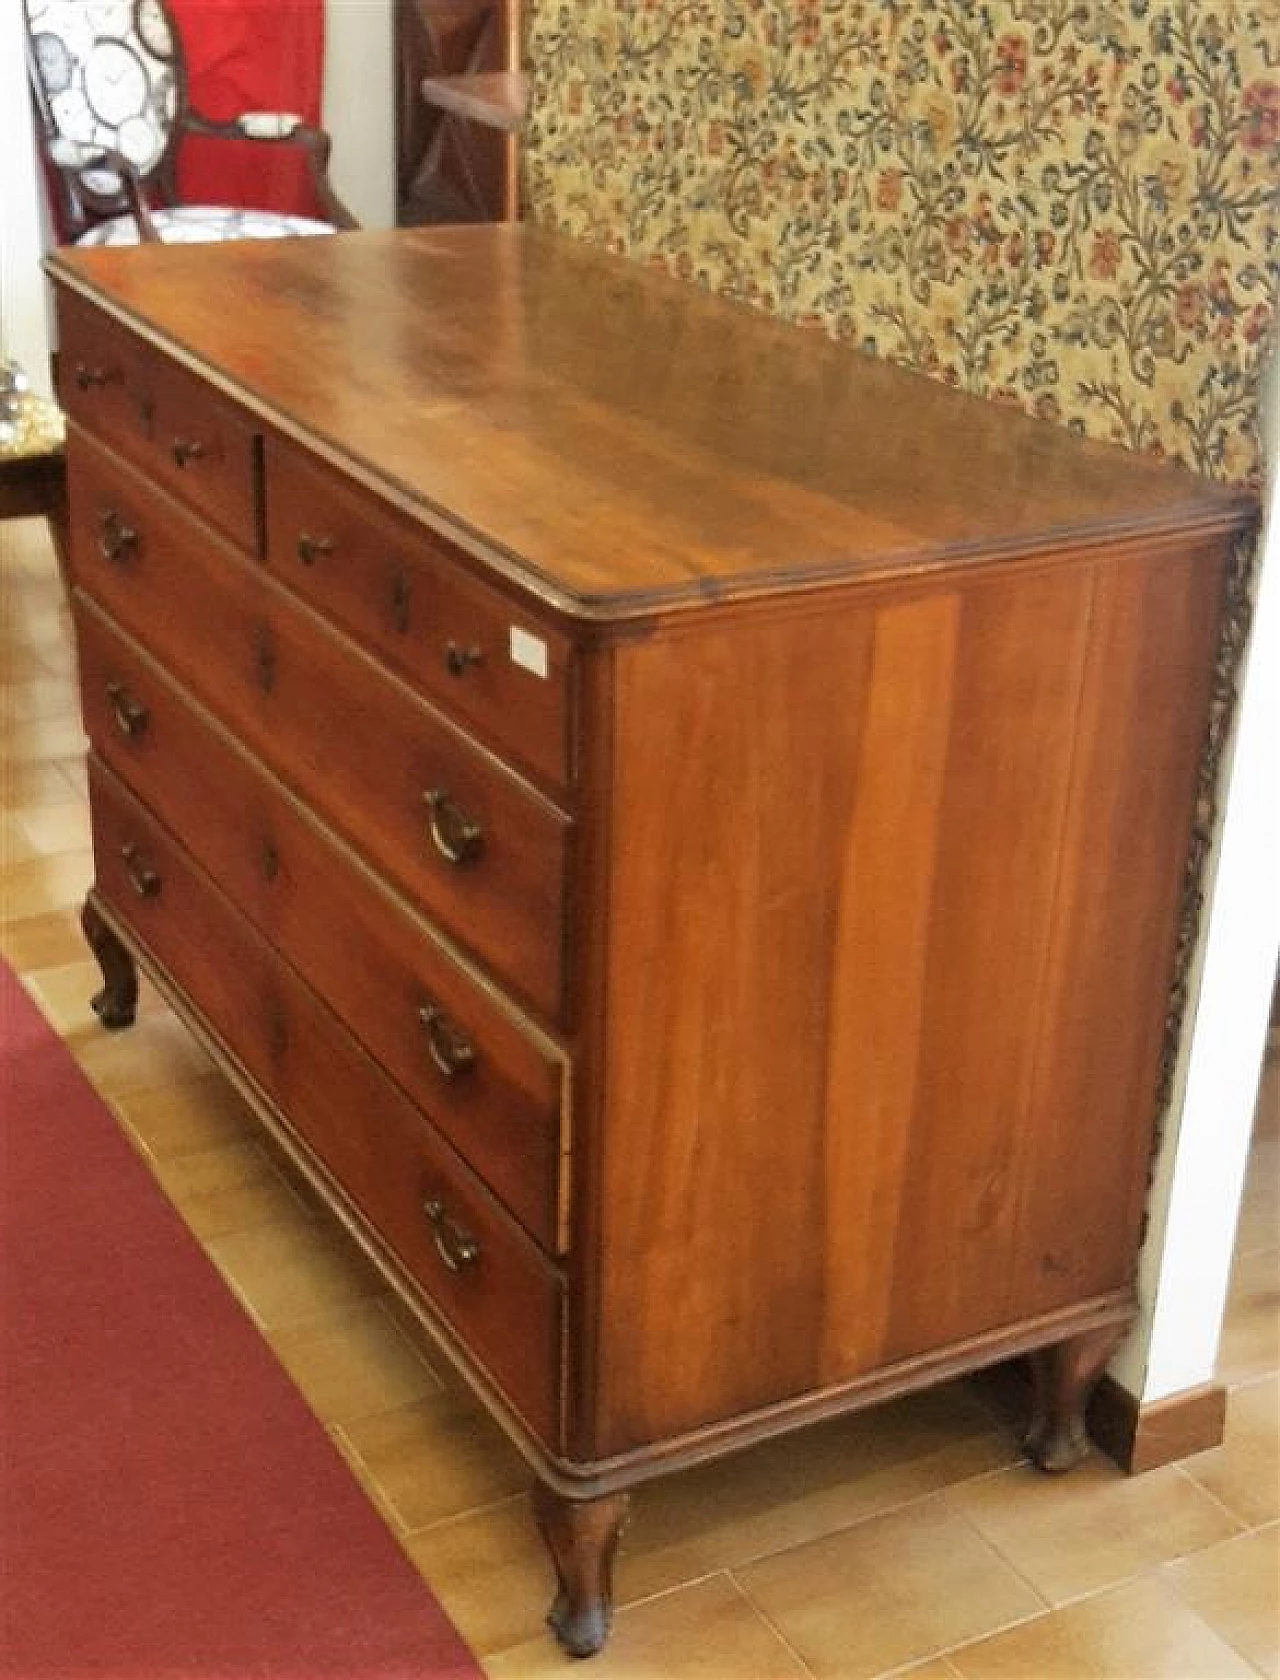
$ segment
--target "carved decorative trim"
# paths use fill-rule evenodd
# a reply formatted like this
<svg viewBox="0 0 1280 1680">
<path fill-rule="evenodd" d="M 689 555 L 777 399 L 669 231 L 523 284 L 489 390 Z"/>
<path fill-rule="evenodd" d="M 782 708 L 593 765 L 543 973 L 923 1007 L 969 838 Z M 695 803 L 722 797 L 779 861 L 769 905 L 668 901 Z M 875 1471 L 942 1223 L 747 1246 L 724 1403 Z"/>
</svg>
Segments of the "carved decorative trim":
<svg viewBox="0 0 1280 1680">
<path fill-rule="evenodd" d="M 1258 526 L 1253 522 L 1235 538 L 1225 575 L 1222 614 L 1211 686 L 1205 735 L 1198 766 L 1191 835 L 1180 900 L 1176 949 L 1166 1012 L 1156 1102 L 1156 1117 L 1149 1176 L 1152 1182 L 1171 1107 L 1191 985 L 1192 969 L 1201 930 L 1209 861 L 1214 847 L 1227 748 L 1238 699 L 1238 685 L 1251 625 L 1257 566 L 1261 548 Z"/>
</svg>

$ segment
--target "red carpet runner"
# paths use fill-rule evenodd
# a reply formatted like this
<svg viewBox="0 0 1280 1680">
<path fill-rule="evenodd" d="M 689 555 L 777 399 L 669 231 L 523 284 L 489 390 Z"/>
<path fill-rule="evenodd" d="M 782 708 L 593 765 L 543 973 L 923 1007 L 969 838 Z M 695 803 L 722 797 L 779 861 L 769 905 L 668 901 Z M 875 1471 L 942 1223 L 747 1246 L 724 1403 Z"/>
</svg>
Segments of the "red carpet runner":
<svg viewBox="0 0 1280 1680">
<path fill-rule="evenodd" d="M 0 963 L 0 1674 L 7 1680 L 320 1680 L 474 1680 L 482 1673 L 347 1471 L 320 1426 L 15 978 Z"/>
</svg>

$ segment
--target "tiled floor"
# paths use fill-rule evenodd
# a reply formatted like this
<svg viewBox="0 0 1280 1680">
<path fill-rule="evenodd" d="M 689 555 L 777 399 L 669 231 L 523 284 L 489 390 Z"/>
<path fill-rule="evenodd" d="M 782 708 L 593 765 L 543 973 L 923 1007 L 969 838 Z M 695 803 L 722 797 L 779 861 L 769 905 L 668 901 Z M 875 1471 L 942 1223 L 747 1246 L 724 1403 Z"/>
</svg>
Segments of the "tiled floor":
<svg viewBox="0 0 1280 1680">
<path fill-rule="evenodd" d="M 235 1097 L 154 995 L 131 1033 L 105 1036 L 86 1008 L 97 981 L 73 915 L 91 874 L 69 630 L 48 546 L 38 525 L 0 525 L 0 951 L 17 969 L 327 1427 L 335 1443 L 494 1677 L 516 1680 L 590 1674 L 600 1680 L 845 1680 L 894 1672 L 927 1680 L 1150 1680 L 1277 1675 L 1277 1543 L 1280 1538 L 1280 1313 L 1277 1309 L 1280 1058 L 1272 1057 L 1263 1087 L 1220 1369 L 1231 1390 L 1224 1447 L 1133 1480 L 1095 1456 L 1070 1477 L 1050 1481 L 1029 1470 L 977 1389 L 957 1384 L 658 1483 L 638 1495 L 618 1566 L 619 1613 L 611 1646 L 589 1669 L 562 1660 L 541 1625 L 551 1582 L 526 1514 L 527 1472 L 502 1437 L 410 1332 L 407 1321 L 328 1221 L 278 1173 Z"/>
</svg>

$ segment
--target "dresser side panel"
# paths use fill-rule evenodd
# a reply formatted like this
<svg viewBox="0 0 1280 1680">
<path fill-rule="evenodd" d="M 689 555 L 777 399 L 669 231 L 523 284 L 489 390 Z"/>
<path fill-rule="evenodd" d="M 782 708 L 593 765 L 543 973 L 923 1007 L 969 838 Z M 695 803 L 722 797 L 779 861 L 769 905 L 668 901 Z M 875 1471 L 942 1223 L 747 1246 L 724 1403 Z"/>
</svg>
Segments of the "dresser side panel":
<svg viewBox="0 0 1280 1680">
<path fill-rule="evenodd" d="M 1027 1175 L 1050 1170 L 1027 1119 L 1092 594 L 1089 567 L 1075 563 L 1019 575 L 846 598 L 840 611 L 747 616 L 619 649 L 605 1009 L 607 1048 L 601 1165 L 598 1451 L 611 1453 L 833 1384 L 1008 1323 L 1019 1208 Z"/>
<path fill-rule="evenodd" d="M 1159 553 L 1100 560 L 1071 795 L 1060 869 L 1044 1024 L 1031 1111 L 1055 1172 L 1030 1176 L 1024 1182 L 1012 1305 L 1017 1314 L 1050 1310 L 1085 1295 L 1130 1285 L 1147 1192 L 1175 947 L 1191 930 L 1179 925 L 1179 901 L 1191 835 L 1197 764 L 1204 740 L 1228 546 L 1218 539 Z"/>
</svg>

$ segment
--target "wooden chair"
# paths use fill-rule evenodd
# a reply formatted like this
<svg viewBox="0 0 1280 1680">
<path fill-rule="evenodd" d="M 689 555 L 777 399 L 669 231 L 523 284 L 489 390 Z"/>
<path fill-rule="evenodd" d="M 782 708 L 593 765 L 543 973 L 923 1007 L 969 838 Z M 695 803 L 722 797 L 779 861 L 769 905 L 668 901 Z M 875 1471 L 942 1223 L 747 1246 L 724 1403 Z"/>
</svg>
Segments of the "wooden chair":
<svg viewBox="0 0 1280 1680">
<path fill-rule="evenodd" d="M 166 0 L 24 0 L 31 89 L 43 155 L 60 198 L 55 207 L 62 237 L 79 245 L 132 244 L 140 241 L 209 242 L 234 238 L 324 234 L 358 225 L 328 182 L 329 135 L 290 113 L 245 112 L 230 122 L 214 122 L 191 108 L 182 42 Z M 306 154 L 325 221 L 255 210 L 178 203 L 176 164 L 179 145 L 187 134 L 301 147 Z"/>
<path fill-rule="evenodd" d="M 516 220 L 519 214 L 518 136 L 524 125 L 528 100 L 528 79 L 523 70 L 523 17 L 519 0 L 397 0 L 398 118 L 398 195 L 400 220 L 453 221 Z"/>
</svg>

